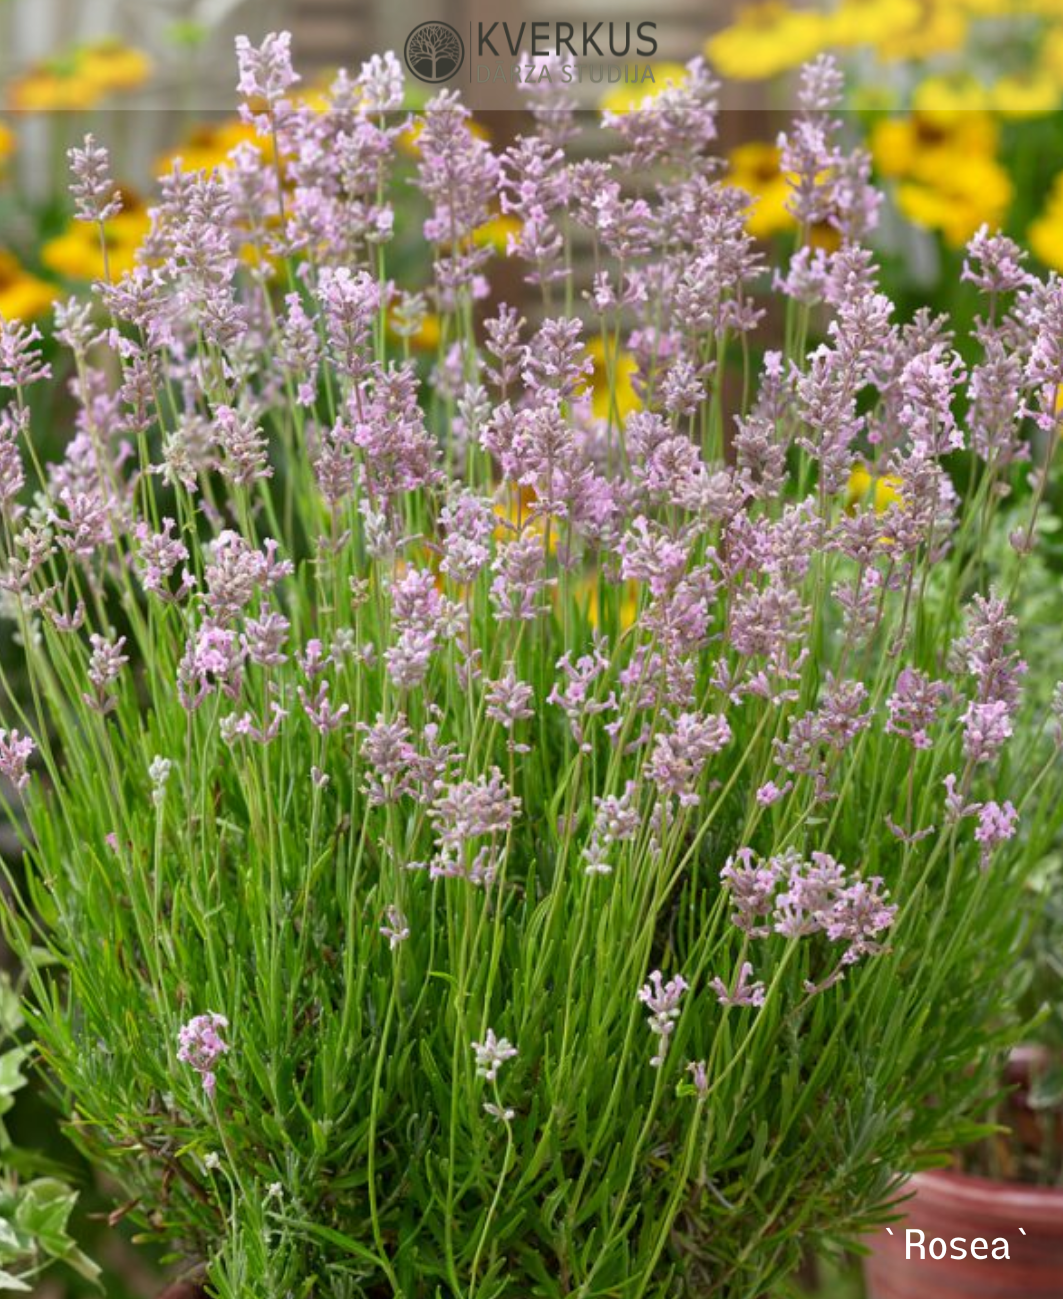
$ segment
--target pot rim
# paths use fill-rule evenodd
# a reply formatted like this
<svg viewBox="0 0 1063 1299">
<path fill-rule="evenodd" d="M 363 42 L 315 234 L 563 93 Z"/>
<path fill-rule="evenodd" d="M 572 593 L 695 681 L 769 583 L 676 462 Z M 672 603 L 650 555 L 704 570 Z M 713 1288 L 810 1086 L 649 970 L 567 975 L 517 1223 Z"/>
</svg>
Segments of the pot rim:
<svg viewBox="0 0 1063 1299">
<path fill-rule="evenodd" d="M 995 1218 L 1024 1225 L 1051 1227 L 1058 1233 L 1063 1214 L 1063 1186 L 1033 1186 L 944 1169 L 934 1169 L 914 1174 L 907 1187 L 917 1193 L 920 1200 L 934 1207 L 959 1206 L 985 1218 Z"/>
</svg>

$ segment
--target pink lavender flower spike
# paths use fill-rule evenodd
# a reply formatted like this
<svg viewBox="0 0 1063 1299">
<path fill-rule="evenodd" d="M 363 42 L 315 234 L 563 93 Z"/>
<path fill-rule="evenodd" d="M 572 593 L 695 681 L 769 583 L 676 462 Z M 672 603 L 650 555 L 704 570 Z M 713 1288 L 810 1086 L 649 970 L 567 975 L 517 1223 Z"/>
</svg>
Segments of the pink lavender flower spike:
<svg viewBox="0 0 1063 1299">
<path fill-rule="evenodd" d="M 841 890 L 827 915 L 825 929 L 830 940 L 847 942 L 847 947 L 841 959 L 844 966 L 853 963 L 865 955 L 876 955 L 882 951 L 882 945 L 877 936 L 892 925 L 898 907 L 886 901 L 888 894 L 880 877 L 874 877 L 867 881 L 858 880 Z"/>
<path fill-rule="evenodd" d="M 15 501 L 25 484 L 25 474 L 19 448 L 19 439 L 27 434 L 29 426 L 29 409 L 24 407 L 21 411 L 7 407 L 0 411 L 0 511 L 5 511 L 14 519 L 20 510 Z"/>
<path fill-rule="evenodd" d="M 476 1057 L 476 1074 L 487 1081 L 494 1082 L 497 1078 L 499 1070 L 509 1060 L 517 1057 L 518 1051 L 505 1037 L 497 1038 L 493 1029 L 488 1028 L 483 1043 L 473 1042 L 471 1047 Z"/>
<path fill-rule="evenodd" d="M 212 1099 L 216 1088 L 215 1066 L 222 1056 L 229 1052 L 230 1047 L 221 1036 L 221 1032 L 229 1027 L 225 1016 L 209 1012 L 195 1017 L 180 1029 L 178 1037 L 179 1044 L 177 1055 L 178 1060 L 189 1065 L 200 1074 L 204 1092 Z"/>
<path fill-rule="evenodd" d="M 73 147 L 68 152 L 73 181 L 70 188 L 75 201 L 75 215 L 78 220 L 91 223 L 104 223 L 122 211 L 121 197 L 110 175 L 109 153 L 107 149 L 97 145 L 93 136 L 87 133 L 81 148 Z"/>
<path fill-rule="evenodd" d="M 949 694 L 946 683 L 929 680 L 923 672 L 906 666 L 899 675 L 893 692 L 887 700 L 889 718 L 886 724 L 886 732 L 906 738 L 916 749 L 927 749 L 931 747 L 930 729 L 935 721 L 942 702 Z"/>
<path fill-rule="evenodd" d="M 681 974 L 665 983 L 661 971 L 655 970 L 649 976 L 649 981 L 637 992 L 638 999 L 648 1007 L 651 1013 L 648 1019 L 649 1030 L 659 1038 L 657 1053 L 650 1061 L 651 1067 L 658 1068 L 662 1066 L 668 1049 L 669 1040 L 675 1029 L 675 1021 L 679 1018 L 681 997 L 689 990 L 689 985 Z"/>
<path fill-rule="evenodd" d="M 29 760 L 36 748 L 35 742 L 28 736 L 21 735 L 17 729 L 8 730 L 0 729 L 0 772 L 11 781 L 18 790 L 23 790 L 29 782 L 30 776 L 27 767 Z"/>
<path fill-rule="evenodd" d="M 50 365 L 43 361 L 40 348 L 35 345 L 43 338 L 36 325 L 27 325 L 20 321 L 8 321 L 0 314 L 0 388 L 23 388 L 30 384 L 49 378 L 51 374 Z"/>
<path fill-rule="evenodd" d="M 386 923 L 380 927 L 379 931 L 388 941 L 390 949 L 393 951 L 410 936 L 410 928 L 403 912 L 396 905 L 392 904 L 386 908 Z"/>
<path fill-rule="evenodd" d="M 709 758 L 723 749 L 732 738 L 729 724 L 723 714 L 705 716 L 683 712 L 677 717 L 670 733 L 658 734 L 648 765 L 648 775 L 664 795 L 675 795 L 682 806 L 696 806 L 700 801 L 697 788 Z"/>
<path fill-rule="evenodd" d="M 983 869 L 988 867 L 996 847 L 1015 836 L 1018 819 L 1018 812 L 1009 800 L 1001 804 L 995 801 L 989 801 L 979 809 L 979 823 L 975 831 L 975 839 L 981 846 L 981 865 Z"/>
<path fill-rule="evenodd" d="M 301 79 L 292 66 L 290 48 L 292 35 L 287 31 L 268 33 L 257 48 L 245 35 L 236 36 L 236 48 L 239 71 L 238 91 L 246 100 L 265 100 L 270 119 L 287 106 L 286 93 Z M 245 106 L 242 110 L 246 120 L 255 120 L 257 115 Z"/>
<path fill-rule="evenodd" d="M 733 986 L 729 988 L 720 977 L 713 978 L 709 985 L 716 995 L 718 1003 L 727 1007 L 762 1007 L 765 1000 L 765 984 L 760 981 L 752 981 L 753 967 L 747 960 L 740 967 Z"/>
</svg>

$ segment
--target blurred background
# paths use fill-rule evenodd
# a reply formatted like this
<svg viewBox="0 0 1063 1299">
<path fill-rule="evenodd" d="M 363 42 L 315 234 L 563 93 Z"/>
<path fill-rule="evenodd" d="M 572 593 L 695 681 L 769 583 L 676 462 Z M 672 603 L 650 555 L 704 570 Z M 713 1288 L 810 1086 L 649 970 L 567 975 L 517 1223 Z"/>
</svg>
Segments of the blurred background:
<svg viewBox="0 0 1063 1299">
<path fill-rule="evenodd" d="M 729 178 L 757 197 L 748 225 L 758 239 L 793 241 L 775 138 L 791 104 L 795 68 L 821 50 L 836 50 L 848 75 L 847 115 L 853 131 L 866 136 L 887 202 L 878 241 L 888 290 L 904 315 L 916 300 L 950 311 L 962 331 L 971 300 L 957 297 L 964 242 L 984 223 L 1008 230 L 1042 267 L 1063 268 L 1063 0 L 834 0 L 791 4 L 775 0 L 745 6 L 726 0 L 442 0 L 0 0 L 0 315 L 35 320 L 47 334 L 51 305 L 103 274 L 96 230 L 73 222 L 66 194 L 66 149 L 89 131 L 109 146 L 125 209 L 108 226 L 110 267 L 115 276 L 129 268 L 147 227 L 152 181 L 179 153 L 187 167 L 223 167 L 232 148 L 255 137 L 235 114 L 234 35 L 291 29 L 295 62 L 308 95 L 326 87 L 334 71 L 388 48 L 401 52 L 410 29 L 428 18 L 448 21 L 462 33 L 506 19 L 512 29 L 539 21 L 656 23 L 652 83 L 580 86 L 584 106 L 622 111 L 682 72 L 688 58 L 705 56 L 722 78 L 721 146 Z M 110 1188 L 98 1185 L 65 1140 L 17 1042 L 20 1025 L 13 995 L 18 976 L 0 950 L 0 1037 L 0 1111 L 12 1142 L 0 1124 L 0 1200 L 21 1179 L 56 1173 L 79 1192 L 69 1231 L 102 1268 L 105 1293 L 115 1299 L 149 1299 L 159 1293 L 165 1270 L 157 1256 L 136 1248 L 114 1210 Z M 518 94 L 511 83 L 475 85 L 455 79 L 475 111 L 477 124 L 501 150 L 523 129 Z M 802 1286 L 832 1299 L 857 1299 L 861 1292 L 857 1267 L 826 1273 L 811 1261 Z M 66 1299 L 98 1291 L 62 1266 L 37 1285 L 37 1299 Z M 11 668 L 18 654 L 0 594 L 0 667 Z M 524 291 L 519 272 L 500 261 L 497 273 L 511 303 Z M 0 852 L 16 860 L 17 837 L 0 815 Z M 410 81 L 410 108 L 422 106 L 430 89 Z M 504 245 L 504 218 L 494 236 Z"/>
</svg>

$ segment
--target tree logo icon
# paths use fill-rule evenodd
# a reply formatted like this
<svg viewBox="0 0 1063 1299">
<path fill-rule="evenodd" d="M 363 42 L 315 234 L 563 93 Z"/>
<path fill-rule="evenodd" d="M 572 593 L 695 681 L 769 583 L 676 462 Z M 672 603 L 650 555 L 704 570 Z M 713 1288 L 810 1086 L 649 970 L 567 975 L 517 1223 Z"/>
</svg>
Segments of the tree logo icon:
<svg viewBox="0 0 1063 1299">
<path fill-rule="evenodd" d="M 415 77 L 427 83 L 438 83 L 449 79 L 459 70 L 464 60 L 464 44 L 457 30 L 449 24 L 441 21 L 427 21 L 412 29 L 407 39 L 404 52 L 405 62 Z"/>
</svg>

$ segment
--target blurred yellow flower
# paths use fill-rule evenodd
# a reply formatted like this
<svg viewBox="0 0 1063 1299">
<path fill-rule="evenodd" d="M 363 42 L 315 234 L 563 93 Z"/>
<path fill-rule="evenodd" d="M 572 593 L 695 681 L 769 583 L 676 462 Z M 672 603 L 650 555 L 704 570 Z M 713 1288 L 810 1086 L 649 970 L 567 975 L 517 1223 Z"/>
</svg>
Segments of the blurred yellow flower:
<svg viewBox="0 0 1063 1299">
<path fill-rule="evenodd" d="M 732 148 L 728 156 L 729 168 L 723 183 L 740 188 L 750 194 L 756 200 L 747 211 L 746 226 L 750 234 L 759 239 L 769 239 L 775 235 L 793 229 L 796 224 L 785 206 L 790 193 L 790 185 L 780 169 L 780 152 L 777 147 L 765 142 L 751 141 Z"/>
<path fill-rule="evenodd" d="M 621 115 L 646 107 L 669 85 L 681 86 L 688 79 L 688 72 L 684 65 L 675 62 L 663 61 L 649 64 L 653 73 L 653 81 L 618 85 L 604 93 L 599 102 L 600 111 Z"/>
<path fill-rule="evenodd" d="M 147 83 L 153 70 L 151 59 L 144 51 L 128 46 L 116 39 L 108 39 L 83 47 L 77 51 L 79 74 L 97 86 L 101 94 L 133 91 Z"/>
<path fill-rule="evenodd" d="M 961 157 L 974 155 L 992 156 L 996 153 L 1000 129 L 987 113 L 968 113 L 948 119 L 936 119 L 916 112 L 909 116 L 888 118 L 876 124 L 872 131 L 870 143 L 876 169 L 885 176 L 901 176 L 910 174 L 929 164 L 932 169 L 938 165 L 945 154 Z"/>
<path fill-rule="evenodd" d="M 38 112 L 87 110 L 96 106 L 102 96 L 98 85 L 78 72 L 76 66 L 68 61 L 55 60 L 47 64 L 36 65 L 13 80 L 8 86 L 7 99 L 11 108 L 17 111 Z"/>
<path fill-rule="evenodd" d="M 496 214 L 473 231 L 473 242 L 480 247 L 490 246 L 501 255 L 506 255 L 508 250 L 508 239 L 510 234 L 517 235 L 522 228 L 522 223 L 514 215 Z"/>
<path fill-rule="evenodd" d="M 906 37 L 924 21 L 924 5 L 918 0 L 843 0 L 829 18 L 829 43 L 841 47 L 873 46 L 877 48 L 892 40 Z"/>
<path fill-rule="evenodd" d="M 789 176 L 780 170 L 781 154 L 776 146 L 763 142 L 752 141 L 736 146 L 728 155 L 730 168 L 723 178 L 723 183 L 741 188 L 755 200 L 746 210 L 746 229 L 755 238 L 766 240 L 796 230 L 796 222 L 785 206 L 791 190 Z M 809 241 L 813 246 L 833 250 L 839 246 L 840 237 L 835 229 L 822 223 L 811 230 Z"/>
<path fill-rule="evenodd" d="M 1063 171 L 1055 177 L 1044 211 L 1030 224 L 1027 234 L 1027 240 L 1032 251 L 1046 266 L 1057 271 L 1063 271 Z"/>
<path fill-rule="evenodd" d="M 419 351 L 437 351 L 441 334 L 441 325 L 439 316 L 433 312 L 427 312 L 418 331 L 408 337 L 411 349 Z M 394 319 L 389 316 L 389 332 L 393 338 L 401 340 L 401 336 L 394 331 Z"/>
<path fill-rule="evenodd" d="M 138 198 L 124 190 L 123 195 L 124 209 L 104 225 L 107 254 L 106 268 L 97 225 L 85 222 L 70 221 L 63 233 L 45 243 L 41 251 L 41 261 L 48 269 L 69 279 L 84 280 L 102 279 L 108 270 L 113 280 L 134 268 L 138 249 L 151 224 L 145 208 Z"/>
<path fill-rule="evenodd" d="M 946 126 L 961 114 L 985 112 L 989 109 L 991 100 L 990 92 L 984 82 L 970 74 L 961 73 L 950 76 L 934 76 L 924 79 L 916 88 L 912 97 L 912 106 L 915 112 L 921 114 L 924 119 Z"/>
<path fill-rule="evenodd" d="M 1063 25 L 1055 25 L 1045 31 L 1040 42 L 1039 55 L 1041 69 L 1055 80 L 1056 84 L 1063 84 Z"/>
<path fill-rule="evenodd" d="M 904 215 L 915 224 L 940 231 L 952 247 L 961 248 L 984 223 L 992 228 L 1002 226 L 1013 195 L 1013 185 L 1007 172 L 995 159 L 974 157 L 960 160 L 951 158 L 958 168 L 950 174 L 938 174 L 931 180 L 914 179 L 902 181 L 897 190 L 898 206 Z"/>
<path fill-rule="evenodd" d="M 537 497 L 533 487 L 521 486 L 516 489 L 506 486 L 504 500 L 495 502 L 494 512 L 500 521 L 494 532 L 495 541 L 509 542 L 516 539 L 518 528 L 521 536 L 545 538 L 550 516 L 544 513 L 533 513 Z M 561 527 L 556 520 L 551 523 L 548 550 L 550 554 L 556 554 Z"/>
<path fill-rule="evenodd" d="M 45 313 L 58 295 L 58 288 L 26 271 L 14 256 L 0 249 L 0 317 L 11 320 L 16 319 L 30 320 Z"/>
<path fill-rule="evenodd" d="M 1061 98 L 1061 88 L 1057 80 L 1047 71 L 1030 71 L 1025 75 L 1006 76 L 997 80 L 990 90 L 991 107 L 1001 116 L 1008 119 L 1023 119 L 1047 115 L 1059 110 Z"/>
<path fill-rule="evenodd" d="M 178 146 L 156 161 L 155 175 L 168 175 L 177 159 L 181 159 L 184 171 L 211 171 L 229 166 L 231 153 L 239 144 L 249 144 L 261 151 L 268 143 L 257 137 L 254 127 L 235 118 L 216 123 L 204 123 L 195 127 Z"/>
<path fill-rule="evenodd" d="M 918 20 L 906 29 L 884 36 L 874 44 L 879 58 L 891 61 L 920 61 L 962 50 L 967 40 L 969 20 L 959 0 L 920 0 L 920 14 Z"/>
<path fill-rule="evenodd" d="M 0 122 L 0 170 L 6 161 L 14 152 L 17 146 L 17 140 L 15 134 L 2 122 Z"/>
<path fill-rule="evenodd" d="M 891 118 L 877 124 L 872 133 L 871 148 L 876 167 L 883 176 L 898 179 L 897 200 L 901 212 L 916 225 L 940 231 L 952 246 L 960 246 L 984 223 L 1001 226 L 1014 193 L 1011 178 L 996 156 L 998 126 L 989 115 L 979 112 L 946 112 L 920 112 L 905 118 Z"/>
<path fill-rule="evenodd" d="M 22 111 L 67 111 L 91 109 L 110 94 L 133 91 L 143 85 L 151 75 L 152 63 L 145 53 L 116 40 L 106 40 L 78 47 L 33 65 L 11 82 L 8 89 L 8 100 L 12 108 Z"/>
<path fill-rule="evenodd" d="M 642 409 L 642 403 L 635 389 L 632 381 L 638 370 L 637 362 L 631 354 L 621 350 L 616 356 L 613 365 L 614 376 L 615 416 L 621 421 L 633 412 Z M 594 372 L 590 382 L 592 415 L 599 420 L 608 420 L 611 412 L 610 389 L 605 347 L 599 335 L 588 342 L 587 349 L 594 366 Z"/>
<path fill-rule="evenodd" d="M 901 502 L 901 483 L 899 478 L 893 475 L 874 475 L 864 464 L 859 464 L 851 471 L 847 491 L 847 508 L 852 509 L 858 504 L 871 503 L 876 513 L 884 513 L 892 504 Z"/>
<path fill-rule="evenodd" d="M 726 78 L 738 80 L 761 80 L 796 67 L 827 47 L 830 43 L 831 21 L 828 15 L 811 10 L 794 10 L 778 0 L 764 0 L 764 2 L 741 7 L 735 22 L 714 35 L 705 44 L 705 53 L 718 72 Z"/>
</svg>

